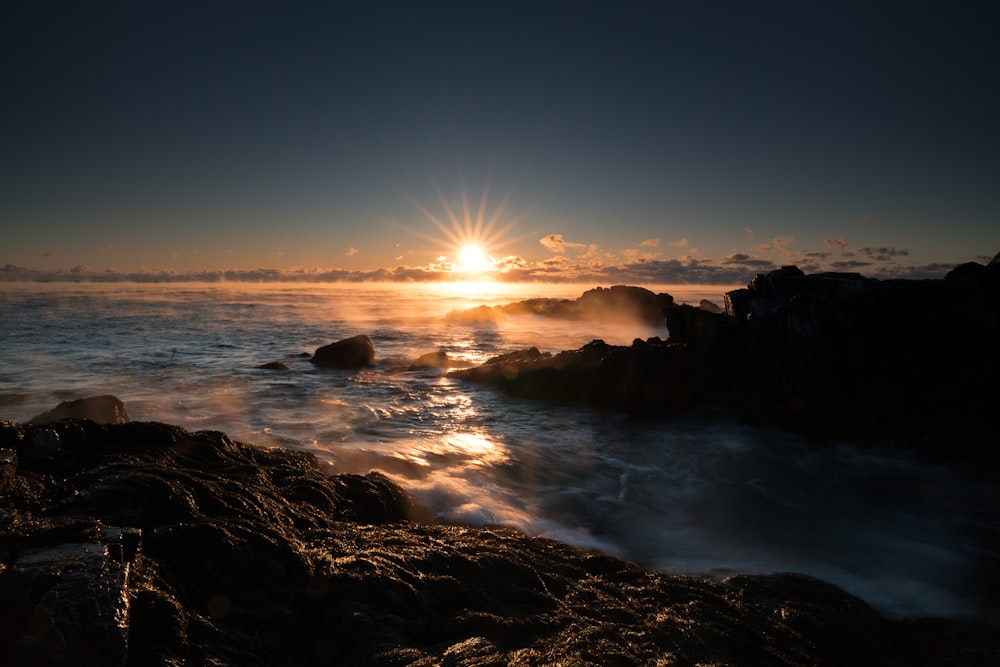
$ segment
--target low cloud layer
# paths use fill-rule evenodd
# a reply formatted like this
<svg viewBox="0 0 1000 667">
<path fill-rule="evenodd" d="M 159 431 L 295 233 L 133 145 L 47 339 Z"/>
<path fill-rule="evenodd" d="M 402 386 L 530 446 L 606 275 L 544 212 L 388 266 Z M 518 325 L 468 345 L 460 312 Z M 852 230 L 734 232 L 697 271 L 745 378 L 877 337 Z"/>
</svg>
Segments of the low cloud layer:
<svg viewBox="0 0 1000 667">
<path fill-rule="evenodd" d="M 696 248 L 687 248 L 687 239 L 663 244 L 657 239 L 648 239 L 619 252 L 606 251 L 594 244 L 567 239 L 558 233 L 539 238 L 538 243 L 553 255 L 536 261 L 529 261 L 517 255 L 492 258 L 493 278 L 505 282 L 574 282 L 604 284 L 700 284 L 733 285 L 745 284 L 757 274 L 793 264 L 810 274 L 825 271 L 856 272 L 875 278 L 941 278 L 956 264 L 940 262 L 919 263 L 911 260 L 910 250 L 893 246 L 852 246 L 845 238 L 827 238 L 820 247 L 798 249 L 794 236 L 781 236 L 717 258 L 702 256 Z M 37 269 L 8 264 L 0 268 L 0 281 L 183 282 L 212 282 L 231 281 L 254 282 L 433 282 L 468 278 L 455 271 L 454 265 L 442 257 L 427 265 L 360 270 L 326 267 L 282 269 L 273 268 L 182 271 L 138 269 L 134 271 L 92 270 L 82 266 L 60 269 Z M 667 256 L 661 245 L 671 252 L 687 254 L 673 257 Z M 977 257 L 972 260 L 987 263 L 990 257 Z"/>
</svg>

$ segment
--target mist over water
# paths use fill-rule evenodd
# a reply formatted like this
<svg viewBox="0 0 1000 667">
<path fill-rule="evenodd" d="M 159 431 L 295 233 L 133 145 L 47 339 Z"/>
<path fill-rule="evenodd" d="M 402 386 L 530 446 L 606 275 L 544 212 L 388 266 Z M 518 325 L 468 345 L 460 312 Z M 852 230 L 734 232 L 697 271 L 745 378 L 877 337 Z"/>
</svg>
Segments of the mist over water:
<svg viewBox="0 0 1000 667">
<path fill-rule="evenodd" d="M 576 348 L 597 337 L 615 345 L 666 333 L 663 329 L 512 317 L 490 326 L 445 323 L 447 312 L 482 305 L 497 305 L 531 297 L 577 298 L 589 285 L 189 285 L 0 285 L 0 417 L 22 422 L 66 399 L 109 392 L 124 400 L 132 420 L 172 422 L 190 430 L 222 430 L 239 440 L 311 451 L 336 472 L 383 471 L 411 491 L 430 519 L 478 524 L 497 523 L 606 552 L 647 566 L 678 573 L 805 572 L 845 587 L 890 615 L 970 616 L 1000 622 L 996 600 L 990 598 L 1000 572 L 1000 492 L 973 474 L 876 453 L 848 442 L 820 445 L 777 431 L 750 428 L 706 412 L 683 420 L 659 421 L 526 402 L 444 377 L 440 370 L 404 370 L 420 354 L 442 349 L 460 364 L 478 364 L 492 356 L 533 345 L 550 352 Z M 361 372 L 319 370 L 299 354 L 357 333 L 371 336 L 378 366 Z M 708 297 L 721 305 L 723 288 L 653 287 L 689 304 Z M 275 373 L 256 366 L 281 360 L 291 371 Z"/>
</svg>

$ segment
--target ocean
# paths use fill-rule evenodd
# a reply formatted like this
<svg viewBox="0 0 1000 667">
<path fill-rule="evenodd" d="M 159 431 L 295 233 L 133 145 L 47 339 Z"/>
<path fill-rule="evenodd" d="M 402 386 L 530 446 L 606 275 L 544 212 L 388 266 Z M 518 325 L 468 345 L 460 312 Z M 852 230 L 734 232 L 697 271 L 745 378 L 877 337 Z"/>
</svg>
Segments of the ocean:
<svg viewBox="0 0 1000 667">
<path fill-rule="evenodd" d="M 853 442 L 816 443 L 783 431 L 751 427 L 709 412 L 668 420 L 640 419 L 621 414 L 553 406 L 516 399 L 446 376 L 439 369 L 407 370 L 408 363 L 423 353 L 444 350 L 457 364 L 476 365 L 495 355 L 532 346 L 551 352 L 577 348 L 598 337 L 613 345 L 667 333 L 663 327 L 548 320 L 516 315 L 493 324 L 453 324 L 444 317 L 451 311 L 541 297 L 575 298 L 593 285 L 417 284 L 0 283 L 0 418 L 23 422 L 65 400 L 110 392 L 124 401 L 132 421 L 164 421 L 192 430 L 219 430 L 240 441 L 310 451 L 333 473 L 383 472 L 409 491 L 432 520 L 506 526 L 603 552 L 666 572 L 720 576 L 738 573 L 801 572 L 835 583 L 893 617 L 932 615 L 1000 621 L 996 592 L 1000 560 L 1000 491 L 972 472 L 880 452 Z M 372 337 L 377 366 L 361 371 L 318 370 L 302 354 L 357 333 Z M 723 287 L 651 286 L 689 304 L 707 298 L 721 305 Z M 258 366 L 277 360 L 289 371 L 264 370 Z"/>
</svg>

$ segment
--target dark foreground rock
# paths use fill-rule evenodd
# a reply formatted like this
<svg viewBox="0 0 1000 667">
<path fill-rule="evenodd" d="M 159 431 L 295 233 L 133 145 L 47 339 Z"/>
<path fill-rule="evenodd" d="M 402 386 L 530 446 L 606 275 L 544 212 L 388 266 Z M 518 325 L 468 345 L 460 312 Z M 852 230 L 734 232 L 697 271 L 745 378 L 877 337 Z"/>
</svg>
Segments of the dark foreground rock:
<svg viewBox="0 0 1000 667">
<path fill-rule="evenodd" d="M 100 395 L 62 402 L 53 409 L 33 417 L 29 423 L 43 424 L 68 418 L 88 419 L 98 423 L 124 423 L 129 421 L 128 413 L 122 401 L 113 395 Z"/>
<path fill-rule="evenodd" d="M 317 349 L 312 358 L 312 362 L 319 367 L 337 369 L 357 369 L 369 367 L 374 365 L 375 354 L 372 342 L 367 335 L 358 335 L 335 342 Z"/>
<path fill-rule="evenodd" d="M 160 423 L 99 424 L 69 420 L 43 426 L 0 423 L 0 500 L 0 665 L 154 665 L 177 664 L 285 665 L 503 665 L 507 664 L 640 665 L 988 665 L 1000 660 L 1000 643 L 992 629 L 948 621 L 887 622 L 861 601 L 821 581 L 798 575 L 738 576 L 721 581 L 657 574 L 615 559 L 504 529 L 422 525 L 409 519 L 417 510 L 403 491 L 378 474 L 328 476 L 313 457 L 297 451 L 253 448 L 214 432 L 191 433 Z"/>
<path fill-rule="evenodd" d="M 872 280 L 856 274 L 806 274 L 792 266 L 759 276 L 745 288 L 726 294 L 726 314 L 674 303 L 663 309 L 670 339 L 637 340 L 631 347 L 609 346 L 598 340 L 578 350 L 558 354 L 494 358 L 481 367 L 451 372 L 450 376 L 485 383 L 515 394 L 561 403 L 655 415 L 671 414 L 701 407 L 717 407 L 751 422 L 789 427 L 824 436 L 907 441 L 909 446 L 947 455 L 995 451 L 995 381 L 1000 374 L 1000 258 L 987 265 L 962 265 L 941 281 Z"/>
</svg>

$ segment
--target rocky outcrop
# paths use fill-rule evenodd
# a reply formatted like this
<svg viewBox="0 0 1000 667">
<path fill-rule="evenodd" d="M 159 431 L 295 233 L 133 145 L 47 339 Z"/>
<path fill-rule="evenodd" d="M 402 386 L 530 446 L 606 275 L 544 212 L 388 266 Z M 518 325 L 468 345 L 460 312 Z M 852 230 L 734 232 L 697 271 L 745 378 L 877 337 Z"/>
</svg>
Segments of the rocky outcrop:
<svg viewBox="0 0 1000 667">
<path fill-rule="evenodd" d="M 737 576 L 722 580 L 664 575 L 605 556 L 503 529 L 419 524 L 409 519 L 417 510 L 405 493 L 379 474 L 330 476 L 310 454 L 241 444 L 217 432 L 192 433 L 156 422 L 101 425 L 88 421 L 68 420 L 43 426 L 0 423 L 0 463 L 4 481 L 0 521 L 0 663 L 15 665 L 281 664 L 400 665 L 545 664 L 996 665 L 1000 646 L 994 629 L 943 621 L 888 622 L 859 600 L 830 585 L 801 575 Z"/>
<path fill-rule="evenodd" d="M 588 320 L 608 322 L 617 322 L 655 326 L 662 324 L 664 309 L 673 304 L 673 298 L 668 294 L 655 294 L 645 288 L 619 285 L 608 288 L 598 287 L 583 293 L 580 298 L 574 300 L 566 299 L 536 298 L 493 307 L 483 306 L 449 313 L 446 317 L 449 322 L 471 324 L 489 324 L 507 316 L 532 315 L 565 320 Z"/>
<path fill-rule="evenodd" d="M 128 413 L 122 401 L 112 395 L 101 395 L 62 402 L 53 409 L 32 418 L 29 423 L 42 424 L 69 418 L 88 419 L 95 422 L 108 424 L 117 423 L 124 423 L 129 421 Z"/>
<path fill-rule="evenodd" d="M 312 362 L 319 367 L 335 369 L 357 369 L 369 367 L 374 365 L 375 355 L 374 349 L 371 339 L 365 335 L 358 335 L 335 342 L 317 349 L 312 358 Z"/>
<path fill-rule="evenodd" d="M 980 452 L 994 442 L 990 384 L 1000 372 L 1000 259 L 987 266 L 963 264 L 941 281 L 870 280 L 858 274 L 834 273 L 807 275 L 793 266 L 757 276 L 746 288 L 726 294 L 726 314 L 673 303 L 664 308 L 669 340 L 638 340 L 630 347 L 614 347 L 596 341 L 580 349 L 545 357 L 491 360 L 479 368 L 451 372 L 450 376 L 486 383 L 513 393 L 554 402 L 659 415 L 712 405 L 753 422 L 791 427 L 824 436 L 846 436 L 885 440 L 902 439 L 917 448 L 921 439 L 945 440 L 949 453 Z"/>
</svg>

